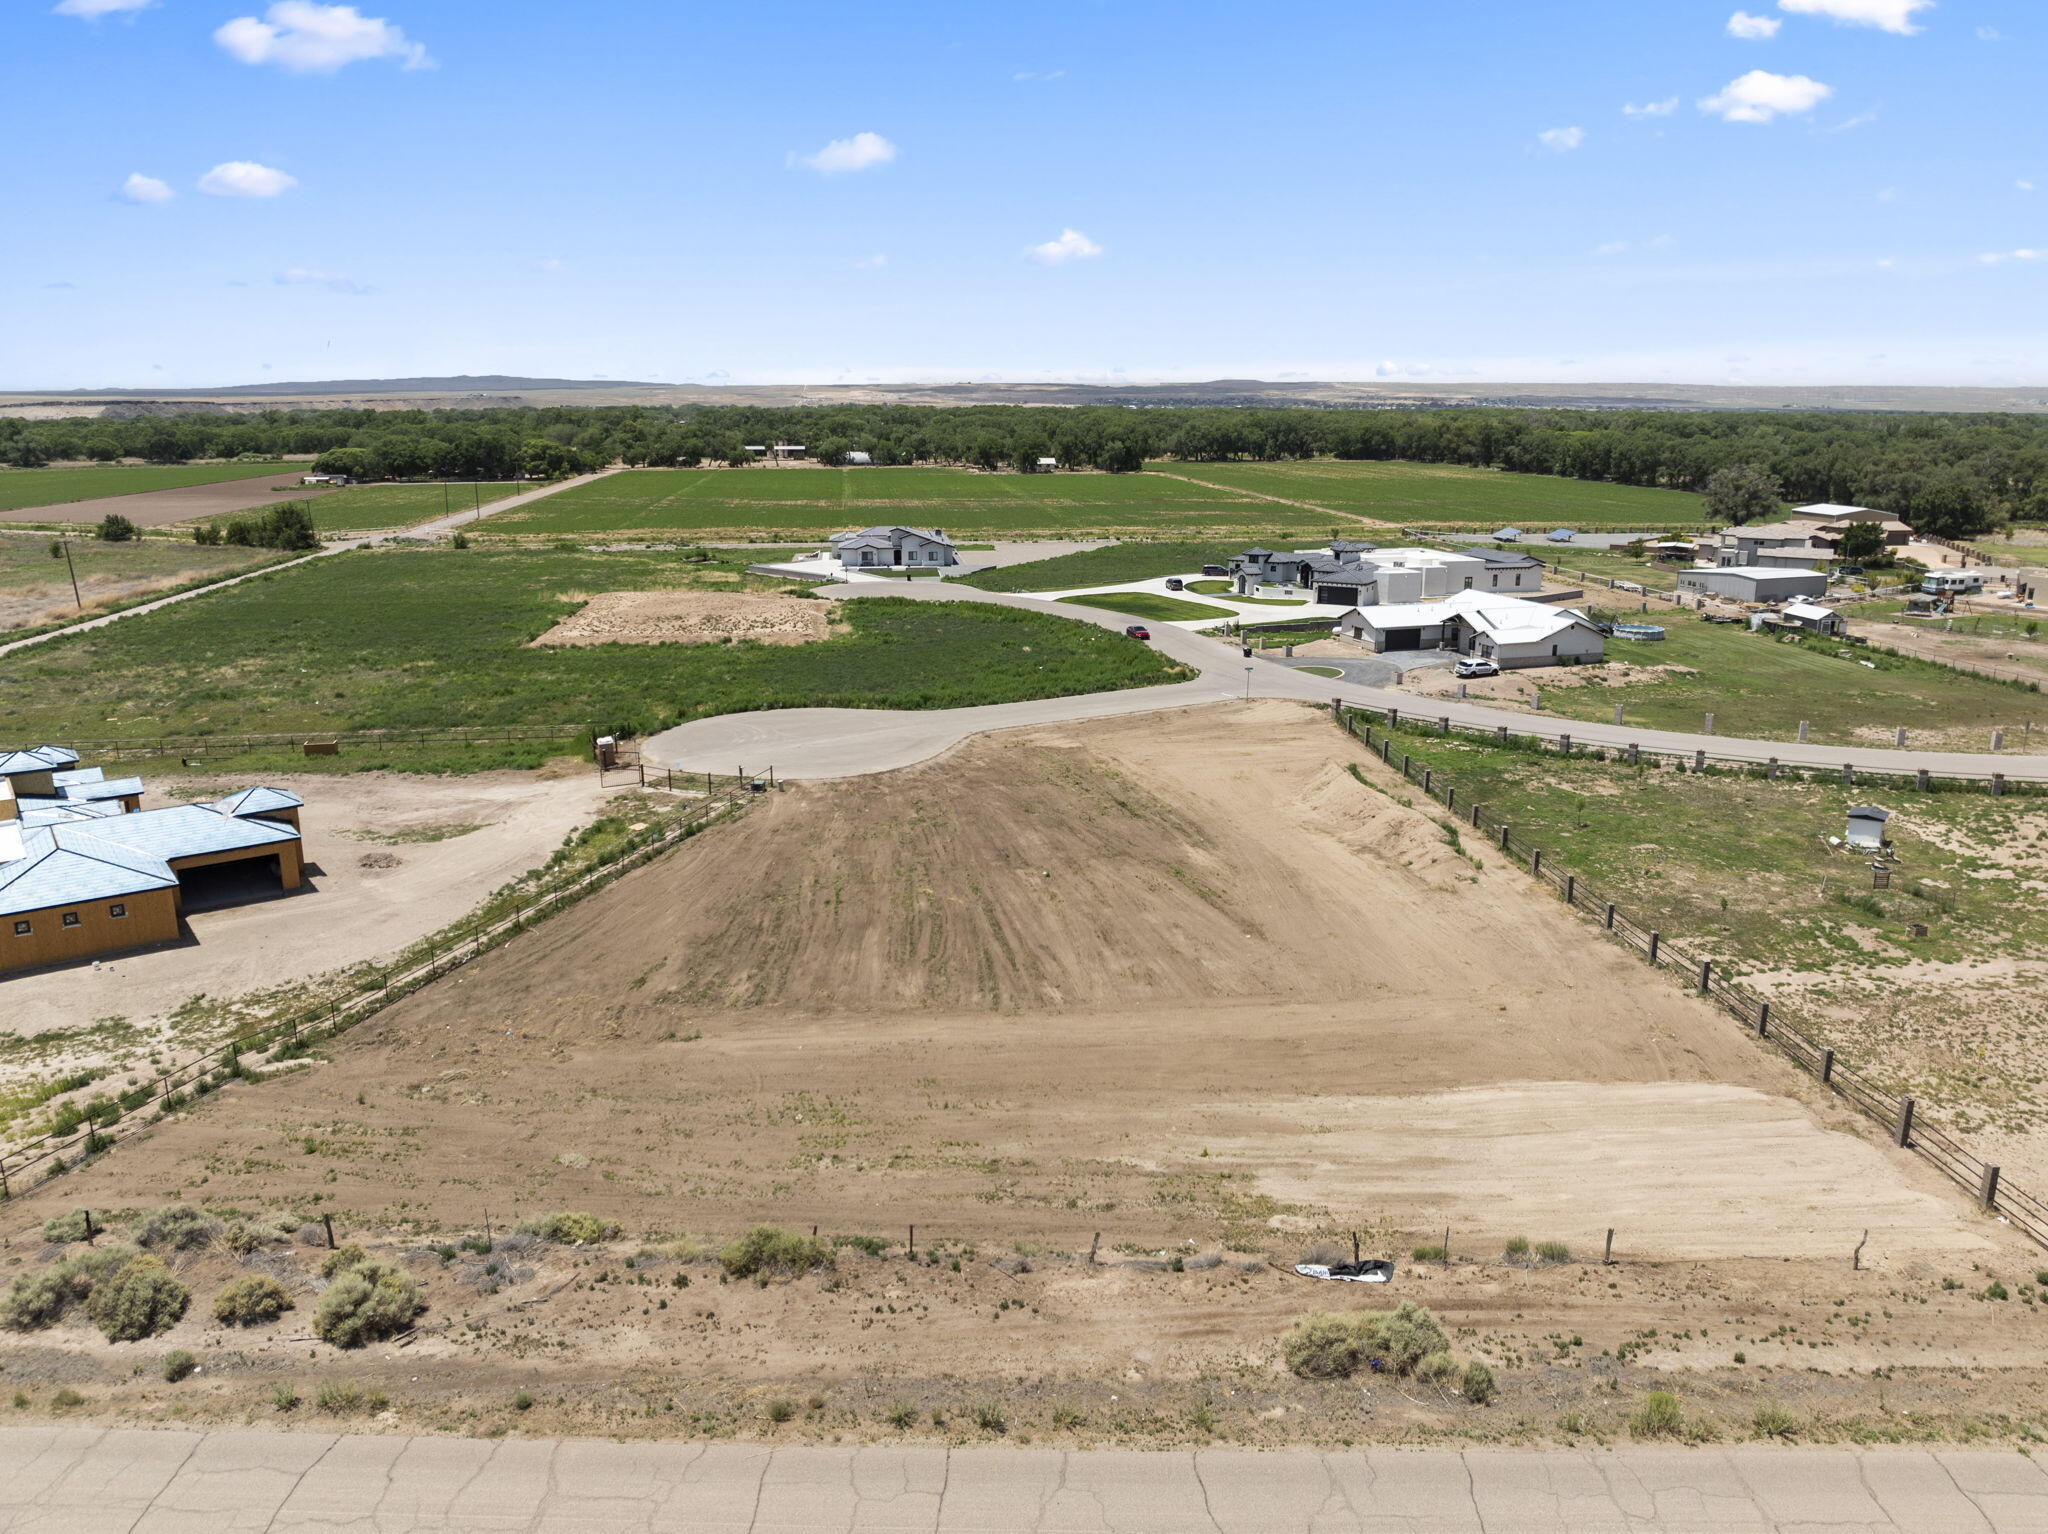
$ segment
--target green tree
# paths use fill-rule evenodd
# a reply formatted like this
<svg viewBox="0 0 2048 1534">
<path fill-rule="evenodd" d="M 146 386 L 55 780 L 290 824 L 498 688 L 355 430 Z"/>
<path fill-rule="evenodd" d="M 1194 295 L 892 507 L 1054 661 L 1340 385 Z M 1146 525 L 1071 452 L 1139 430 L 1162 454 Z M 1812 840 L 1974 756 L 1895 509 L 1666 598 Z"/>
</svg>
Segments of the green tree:
<svg viewBox="0 0 2048 1534">
<path fill-rule="evenodd" d="M 1885 554 L 1887 547 L 1883 530 L 1877 523 L 1852 523 L 1844 528 L 1838 551 L 1843 560 L 1854 563 L 1869 564 L 1878 560 Z"/>
<path fill-rule="evenodd" d="M 1713 518 L 1740 525 L 1774 514 L 1782 508 L 1783 486 L 1769 472 L 1746 462 L 1726 465 L 1711 475 L 1703 488 L 1708 514 Z"/>
<path fill-rule="evenodd" d="M 123 515 L 110 513 L 103 517 L 96 536 L 103 541 L 114 542 L 133 541 L 139 537 L 139 531 L 135 523 Z"/>
</svg>

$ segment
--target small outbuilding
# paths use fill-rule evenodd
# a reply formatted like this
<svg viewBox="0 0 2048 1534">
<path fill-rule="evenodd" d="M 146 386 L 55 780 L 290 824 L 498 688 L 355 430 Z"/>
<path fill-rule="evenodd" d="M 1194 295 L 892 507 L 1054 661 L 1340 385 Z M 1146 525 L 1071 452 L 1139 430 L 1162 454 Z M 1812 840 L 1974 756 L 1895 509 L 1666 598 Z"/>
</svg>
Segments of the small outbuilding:
<svg viewBox="0 0 2048 1534">
<path fill-rule="evenodd" d="M 843 454 L 841 461 L 844 466 L 872 466 L 873 460 L 871 453 L 861 450 L 852 450 Z"/>
<path fill-rule="evenodd" d="M 1568 543 L 1573 541 L 1576 535 L 1574 530 L 1566 528 L 1555 528 L 1545 535 L 1548 541 L 1554 543 Z"/>
<path fill-rule="evenodd" d="M 1492 536 L 1495 541 L 1504 542 L 1517 542 L 1523 535 L 1519 529 L 1512 527 L 1506 527 L 1496 531 Z"/>
<path fill-rule="evenodd" d="M 1840 635 L 1846 632 L 1846 622 L 1839 612 L 1815 603 L 1795 601 L 1786 603 L 1779 615 L 1784 626 L 1799 628 L 1808 632 L 1826 635 Z"/>
<path fill-rule="evenodd" d="M 1892 813 L 1879 807 L 1858 806 L 1848 809 L 1846 840 L 1851 847 L 1881 850 L 1886 844 L 1885 828 Z"/>
</svg>

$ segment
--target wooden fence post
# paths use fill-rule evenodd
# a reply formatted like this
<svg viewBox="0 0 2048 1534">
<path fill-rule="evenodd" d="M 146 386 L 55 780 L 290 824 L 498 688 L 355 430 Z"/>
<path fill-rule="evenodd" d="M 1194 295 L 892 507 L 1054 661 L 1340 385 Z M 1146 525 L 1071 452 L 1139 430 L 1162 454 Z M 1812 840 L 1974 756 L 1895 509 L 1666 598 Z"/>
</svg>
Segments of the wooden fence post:
<svg viewBox="0 0 2048 1534">
<path fill-rule="evenodd" d="M 1607 1228 L 1606 1233 L 1605 1246 L 1602 1260 L 1604 1265 L 1613 1265 L 1612 1251 L 1615 1232 L 1613 1228 Z"/>
<path fill-rule="evenodd" d="M 1899 1100 L 1899 1113 L 1896 1142 L 1901 1148 L 1910 1148 L 1913 1122 L 1915 1110 L 1915 1098 L 1905 1097 Z"/>
<path fill-rule="evenodd" d="M 332 1215 L 329 1213 L 322 1216 L 327 1246 L 330 1251 L 336 1249 L 337 1243 L 333 1225 Z"/>
<path fill-rule="evenodd" d="M 1611 931 L 1615 925 L 1616 907 L 1613 902 L 1605 902 L 1603 926 Z"/>
<path fill-rule="evenodd" d="M 1565 876 L 1564 889 L 1564 897 L 1568 906 L 1575 903 L 1575 875 L 1569 873 Z"/>
<path fill-rule="evenodd" d="M 1830 1047 L 1823 1047 L 1821 1061 L 1820 1079 L 1823 1084 L 1831 1084 L 1834 1071 L 1836 1058 L 1834 1049 Z"/>
<path fill-rule="evenodd" d="M 1995 1209 L 2001 1168 L 1995 1164 L 1985 1164 L 1980 1179 L 1978 1191 L 1979 1203 L 1987 1210 Z"/>
<path fill-rule="evenodd" d="M 1654 931 L 1649 934 L 1648 949 L 1648 959 L 1653 965 L 1657 963 L 1661 937 L 1660 933 Z"/>
<path fill-rule="evenodd" d="M 1531 862 L 1531 869 L 1532 875 L 1541 877 L 1543 851 L 1539 848 L 1532 851 Z"/>
<path fill-rule="evenodd" d="M 1703 994 L 1710 992 L 1712 960 L 1702 960 L 1700 966 L 1698 986 L 1699 991 Z"/>
</svg>

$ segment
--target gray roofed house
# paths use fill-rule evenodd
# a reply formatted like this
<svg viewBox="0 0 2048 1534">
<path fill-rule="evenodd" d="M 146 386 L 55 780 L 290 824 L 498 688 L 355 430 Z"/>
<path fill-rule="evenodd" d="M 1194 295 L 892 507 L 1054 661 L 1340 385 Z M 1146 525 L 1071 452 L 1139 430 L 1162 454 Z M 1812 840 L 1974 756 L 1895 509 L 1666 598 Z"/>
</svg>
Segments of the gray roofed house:
<svg viewBox="0 0 2048 1534">
<path fill-rule="evenodd" d="M 950 566 L 958 562 L 955 543 L 939 528 L 924 529 L 889 524 L 833 534 L 829 542 L 843 565 L 856 568 L 913 566 L 917 567 Z"/>
</svg>

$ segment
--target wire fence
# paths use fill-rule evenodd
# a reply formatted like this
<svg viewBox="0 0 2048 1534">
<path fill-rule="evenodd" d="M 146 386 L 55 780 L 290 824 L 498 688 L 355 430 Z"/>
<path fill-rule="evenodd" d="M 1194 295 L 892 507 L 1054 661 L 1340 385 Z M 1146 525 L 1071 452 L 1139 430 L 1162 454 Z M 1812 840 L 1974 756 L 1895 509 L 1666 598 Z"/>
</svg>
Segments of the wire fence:
<svg viewBox="0 0 2048 1534">
<path fill-rule="evenodd" d="M 1999 1167 L 1973 1154 L 1954 1136 L 1926 1119 L 1911 1096 L 1895 1096 L 1878 1082 L 1839 1059 L 1835 1050 L 1782 1016 L 1769 1001 L 1722 972 L 1714 961 L 1686 951 L 1532 844 L 1484 804 L 1462 794 L 1441 770 L 1416 758 L 1399 731 L 1399 711 L 1356 707 L 1334 701 L 1333 714 L 1343 728 L 1519 864 L 1557 890 L 1568 905 L 1597 917 L 1604 929 L 1652 965 L 1731 1013 L 1751 1031 L 1884 1129 L 1895 1144 L 1917 1153 L 2036 1243 L 2048 1248 L 2048 1203 L 2002 1180 Z"/>
<path fill-rule="evenodd" d="M 423 941 L 349 996 L 334 997 L 164 1069 L 152 1079 L 100 1104 L 83 1122 L 36 1137 L 0 1153 L 0 1200 L 10 1199 L 38 1187 L 235 1079 L 256 1079 L 255 1065 L 278 1066 L 307 1054 L 315 1043 L 334 1037 L 658 855 L 751 801 L 754 778 L 742 776 L 722 780 L 678 817 L 650 827 L 602 852 L 589 868 L 554 887 L 513 898 L 510 910 Z"/>
</svg>

